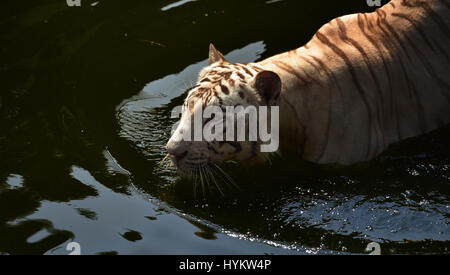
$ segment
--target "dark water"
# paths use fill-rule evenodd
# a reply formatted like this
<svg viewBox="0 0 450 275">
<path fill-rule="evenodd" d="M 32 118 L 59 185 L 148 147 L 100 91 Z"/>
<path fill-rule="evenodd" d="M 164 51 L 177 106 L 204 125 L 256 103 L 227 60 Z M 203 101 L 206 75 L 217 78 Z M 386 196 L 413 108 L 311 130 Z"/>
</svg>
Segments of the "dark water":
<svg viewBox="0 0 450 275">
<path fill-rule="evenodd" d="M 211 189 L 206 199 L 195 198 L 190 182 L 181 181 L 172 171 L 158 165 L 174 121 L 169 112 L 182 101 L 184 92 L 195 81 L 197 72 L 206 61 L 208 45 L 211 41 L 233 61 L 243 62 L 257 60 L 304 44 L 320 26 L 336 16 L 370 10 L 365 1 L 269 1 L 257 0 L 235 1 L 226 0 L 168 1 L 82 0 L 82 6 L 69 8 L 64 0 L 6 0 L 1 3 L 0 17 L 0 253 L 67 254 L 66 245 L 73 241 L 80 243 L 82 254 L 112 253 L 125 254 L 175 254 L 185 253 L 246 254 L 363 253 L 367 244 L 373 241 L 380 242 L 382 253 L 447 253 L 450 242 L 450 127 L 397 145 L 374 161 L 347 168 L 306 164 L 291 156 L 275 161 L 271 167 L 225 167 L 242 189 L 226 188 L 224 198 Z"/>
</svg>

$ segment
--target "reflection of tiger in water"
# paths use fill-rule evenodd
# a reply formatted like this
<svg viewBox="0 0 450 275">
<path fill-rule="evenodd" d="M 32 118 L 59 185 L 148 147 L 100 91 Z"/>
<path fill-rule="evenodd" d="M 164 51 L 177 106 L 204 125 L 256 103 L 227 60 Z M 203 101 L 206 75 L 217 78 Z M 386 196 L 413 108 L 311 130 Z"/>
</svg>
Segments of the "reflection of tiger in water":
<svg viewBox="0 0 450 275">
<path fill-rule="evenodd" d="M 267 158 L 259 151 L 259 142 L 177 142 L 175 137 L 190 126 L 183 122 L 195 112 L 194 103 L 201 100 L 204 105 L 233 106 L 238 105 L 278 105 L 280 112 L 280 146 L 285 149 L 298 152 L 304 159 L 319 163 L 336 163 L 346 165 L 372 159 L 381 153 L 392 143 L 428 132 L 450 122 L 450 0 L 394 0 L 372 13 L 348 15 L 335 19 L 323 26 L 305 46 L 267 59 L 257 63 L 241 64 L 230 64 L 211 44 L 210 51 L 210 65 L 201 72 L 198 84 L 190 91 L 186 101 L 181 123 L 167 145 L 168 154 L 182 174 L 199 174 L 203 168 L 228 160 L 243 162 Z"/>
</svg>

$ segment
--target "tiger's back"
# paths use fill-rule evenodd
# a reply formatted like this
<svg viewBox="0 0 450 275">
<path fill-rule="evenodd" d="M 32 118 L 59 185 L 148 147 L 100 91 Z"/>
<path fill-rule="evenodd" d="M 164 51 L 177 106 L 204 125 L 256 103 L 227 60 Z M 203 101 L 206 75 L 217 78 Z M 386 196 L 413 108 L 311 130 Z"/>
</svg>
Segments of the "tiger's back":
<svg viewBox="0 0 450 275">
<path fill-rule="evenodd" d="M 450 15 L 448 1 L 409 1 L 399 0 L 393 1 L 372 13 L 347 15 L 333 20 L 322 27 L 304 47 L 265 60 L 260 63 L 264 68 L 277 72 L 283 80 L 282 100 L 280 104 L 293 111 L 284 114 L 294 113 L 297 123 L 302 129 L 297 129 L 295 138 L 289 137 L 284 144 L 300 152 L 307 159 L 315 162 L 348 164 L 371 159 L 381 153 L 391 144 L 404 139 L 426 133 L 450 122 L 450 85 L 449 81 L 450 59 Z M 285 129 L 292 129 L 292 125 L 286 125 Z"/>
</svg>

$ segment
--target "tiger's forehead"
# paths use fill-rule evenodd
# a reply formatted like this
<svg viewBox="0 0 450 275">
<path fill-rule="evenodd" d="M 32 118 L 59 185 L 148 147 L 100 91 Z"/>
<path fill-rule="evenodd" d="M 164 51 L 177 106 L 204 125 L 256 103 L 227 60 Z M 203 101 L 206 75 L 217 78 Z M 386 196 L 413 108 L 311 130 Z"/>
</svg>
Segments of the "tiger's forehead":
<svg viewBox="0 0 450 275">
<path fill-rule="evenodd" d="M 212 83 L 217 82 L 223 80 L 229 81 L 230 80 L 235 81 L 239 80 L 245 82 L 255 77 L 257 73 L 263 71 L 263 68 L 255 63 L 242 64 L 238 63 L 233 64 L 229 63 L 222 63 L 210 66 L 201 71 L 199 77 L 199 83 Z"/>
<path fill-rule="evenodd" d="M 258 73 L 265 69 L 254 63 L 246 64 L 238 64 L 223 63 L 221 64 L 214 64 L 211 66 L 207 67 L 200 72 L 199 77 L 198 84 L 192 88 L 187 97 L 185 103 L 191 110 L 198 99 L 202 100 L 202 105 L 205 106 L 212 103 L 217 103 L 222 105 L 225 98 L 231 94 L 238 93 L 241 98 L 244 98 L 243 90 L 247 89 L 251 82 Z"/>
</svg>

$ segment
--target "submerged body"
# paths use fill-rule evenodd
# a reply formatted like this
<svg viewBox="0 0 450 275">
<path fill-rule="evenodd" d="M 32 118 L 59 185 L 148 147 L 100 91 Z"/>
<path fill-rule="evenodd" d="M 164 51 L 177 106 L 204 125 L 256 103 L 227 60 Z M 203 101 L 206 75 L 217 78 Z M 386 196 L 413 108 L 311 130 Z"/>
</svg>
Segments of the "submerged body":
<svg viewBox="0 0 450 275">
<path fill-rule="evenodd" d="M 195 112 L 195 101 L 201 101 L 203 105 L 233 106 L 240 105 L 278 105 L 280 113 L 280 148 L 298 153 L 306 160 L 318 163 L 334 163 L 347 165 L 372 159 L 384 151 L 390 144 L 431 131 L 450 122 L 450 5 L 448 1 L 428 0 L 418 1 L 394 0 L 372 13 L 348 15 L 335 19 L 323 26 L 305 46 L 267 59 L 260 62 L 247 64 L 231 64 L 212 46 L 210 50 L 210 65 L 200 73 L 198 85 L 191 90 L 186 100 L 181 124 L 167 145 L 169 155 L 181 172 L 195 172 L 196 167 L 229 160 L 245 162 L 255 159 L 264 159 L 268 157 L 257 150 L 259 142 L 189 142 L 176 140 L 177 135 L 191 125 L 182 122 Z"/>
</svg>

